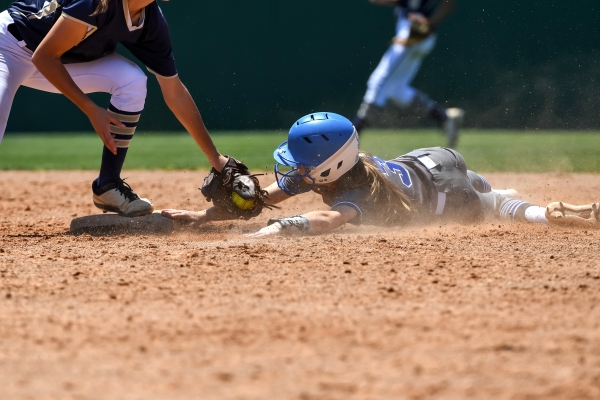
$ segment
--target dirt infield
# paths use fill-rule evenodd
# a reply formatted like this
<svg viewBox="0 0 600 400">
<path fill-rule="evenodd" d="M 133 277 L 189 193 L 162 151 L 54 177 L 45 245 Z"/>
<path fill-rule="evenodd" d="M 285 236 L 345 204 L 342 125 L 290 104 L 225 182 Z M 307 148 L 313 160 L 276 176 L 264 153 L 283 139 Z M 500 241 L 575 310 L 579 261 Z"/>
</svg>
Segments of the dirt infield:
<svg viewBox="0 0 600 400">
<path fill-rule="evenodd" d="M 432 226 L 410 229 L 346 228 L 321 237 L 279 238 L 262 241 L 245 239 L 239 234 L 261 227 L 269 216 L 288 215 L 323 206 L 311 194 L 251 221 L 224 222 L 169 236 L 73 236 L 67 233 L 72 218 L 97 212 L 91 203 L 91 172 L 0 172 L 0 399 L 385 399 L 468 398 L 493 399 L 600 399 L 600 232 L 490 221 L 478 226 Z M 545 174 L 486 174 L 495 188 L 513 187 L 538 205 L 558 200 L 577 203 L 600 199 L 599 175 Z M 205 174 L 197 172 L 133 172 L 128 175 L 137 192 L 152 199 L 157 207 L 202 208 L 206 205 L 196 189 Z"/>
</svg>

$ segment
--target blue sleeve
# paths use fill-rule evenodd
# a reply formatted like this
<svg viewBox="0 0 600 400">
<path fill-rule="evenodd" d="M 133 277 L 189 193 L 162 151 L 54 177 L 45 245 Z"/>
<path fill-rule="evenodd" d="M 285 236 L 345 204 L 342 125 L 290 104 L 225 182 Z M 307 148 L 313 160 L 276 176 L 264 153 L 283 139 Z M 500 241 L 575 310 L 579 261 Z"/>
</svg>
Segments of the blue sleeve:
<svg viewBox="0 0 600 400">
<path fill-rule="evenodd" d="M 363 215 L 361 207 L 356 203 L 349 201 L 340 201 L 332 206 L 330 210 L 335 210 L 336 207 L 341 206 L 348 206 L 354 208 L 357 212 L 357 216 L 348 222 L 355 225 L 361 225 L 363 221 Z"/>
<path fill-rule="evenodd" d="M 74 0 L 63 6 L 61 14 L 66 17 L 72 19 L 76 20 L 85 24 L 96 27 L 98 26 L 98 21 L 99 15 L 92 16 L 98 4 L 98 0 Z"/>
<path fill-rule="evenodd" d="M 122 44 L 153 73 L 165 77 L 173 77 L 177 76 L 177 71 L 172 49 L 170 34 L 167 22 L 155 1 L 147 8 L 147 12 L 143 36 L 134 43 L 129 43 L 123 42 Z"/>
<path fill-rule="evenodd" d="M 312 186 L 304 181 L 303 179 L 294 179 L 293 176 L 299 173 L 295 171 L 287 176 L 283 176 L 279 179 L 278 186 L 288 195 L 293 196 L 298 194 L 307 192 L 311 190 Z"/>
<path fill-rule="evenodd" d="M 326 200 L 328 204 L 334 211 L 336 207 L 341 205 L 353 207 L 357 212 L 357 216 L 348 222 L 352 224 L 359 225 L 369 220 L 370 208 L 371 208 L 366 200 L 369 195 L 369 191 L 362 188 L 357 188 L 355 189 L 347 190 L 335 195 L 330 199 Z"/>
</svg>

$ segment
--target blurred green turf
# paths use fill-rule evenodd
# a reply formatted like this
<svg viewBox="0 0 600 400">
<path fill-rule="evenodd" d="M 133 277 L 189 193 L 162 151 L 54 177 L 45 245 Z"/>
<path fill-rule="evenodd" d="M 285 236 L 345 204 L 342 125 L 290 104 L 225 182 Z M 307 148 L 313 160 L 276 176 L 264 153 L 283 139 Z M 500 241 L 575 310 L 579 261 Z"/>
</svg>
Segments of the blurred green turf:
<svg viewBox="0 0 600 400">
<path fill-rule="evenodd" d="M 492 131 L 464 130 L 457 149 L 465 158 L 470 169 L 483 172 L 500 171 L 525 172 L 600 172 L 600 134 L 595 132 L 553 131 Z M 0 146 L 0 169 L 40 170 L 97 169 L 99 165 L 102 145 L 94 133 L 66 134 L 30 134 L 8 133 Z M 209 169 L 206 159 L 187 133 L 137 133 L 126 161 L 125 169 Z M 230 154 L 242 160 L 254 171 L 271 170 L 273 166 L 272 152 L 286 137 L 286 132 L 214 132 L 212 136 L 218 149 L 225 154 Z M 361 148 L 382 158 L 389 159 L 420 147 L 443 145 L 446 140 L 437 130 L 366 130 L 361 137 Z"/>
</svg>

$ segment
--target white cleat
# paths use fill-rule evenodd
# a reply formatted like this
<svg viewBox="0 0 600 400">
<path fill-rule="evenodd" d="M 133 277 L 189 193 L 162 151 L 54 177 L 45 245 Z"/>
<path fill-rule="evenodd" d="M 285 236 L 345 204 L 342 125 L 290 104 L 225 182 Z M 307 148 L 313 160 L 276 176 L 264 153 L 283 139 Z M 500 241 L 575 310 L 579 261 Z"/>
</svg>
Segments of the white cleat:
<svg viewBox="0 0 600 400">
<path fill-rule="evenodd" d="M 133 191 L 129 185 L 122 180 L 117 182 L 109 183 L 99 188 L 95 180 L 92 185 L 94 205 L 105 212 L 114 212 L 127 217 L 136 217 L 151 214 L 154 210 L 152 203 L 147 199 L 141 198 Z"/>
<path fill-rule="evenodd" d="M 492 192 L 496 193 L 502 196 L 512 199 L 518 200 L 522 200 L 522 196 L 518 193 L 518 191 L 514 189 L 510 189 L 500 190 L 492 189 Z"/>
<path fill-rule="evenodd" d="M 561 202 L 553 202 L 547 206 L 545 215 L 551 225 L 570 226 L 588 228 L 600 228 L 600 203 L 593 203 L 585 205 L 572 205 Z"/>
<path fill-rule="evenodd" d="M 454 148 L 458 142 L 459 132 L 461 126 L 464 118 L 465 113 L 463 109 L 457 108 L 447 108 L 446 111 L 447 120 L 443 123 L 443 130 L 447 140 L 447 147 Z"/>
</svg>

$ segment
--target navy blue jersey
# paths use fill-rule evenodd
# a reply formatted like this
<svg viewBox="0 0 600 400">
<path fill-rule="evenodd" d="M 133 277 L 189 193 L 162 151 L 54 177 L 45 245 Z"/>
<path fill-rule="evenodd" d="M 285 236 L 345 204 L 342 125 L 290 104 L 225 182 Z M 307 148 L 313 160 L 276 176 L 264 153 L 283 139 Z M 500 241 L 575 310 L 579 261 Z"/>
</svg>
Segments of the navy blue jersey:
<svg viewBox="0 0 600 400">
<path fill-rule="evenodd" d="M 169 77 L 177 75 L 168 26 L 166 21 L 157 3 L 153 2 L 145 8 L 139 26 L 131 26 L 126 0 L 109 0 L 108 12 L 93 15 L 99 0 L 18 0 L 11 4 L 8 9 L 23 39 L 30 50 L 34 51 L 55 23 L 61 16 L 75 20 L 89 27 L 86 37 L 77 45 L 64 54 L 60 60 L 64 63 L 76 63 L 92 61 L 115 52 L 118 44 L 122 44 L 151 71 L 162 76 Z"/>
<path fill-rule="evenodd" d="M 428 18 L 434 13 L 439 4 L 439 0 L 398 0 L 397 5 L 406 13 L 419 13 L 423 15 Z"/>
</svg>

